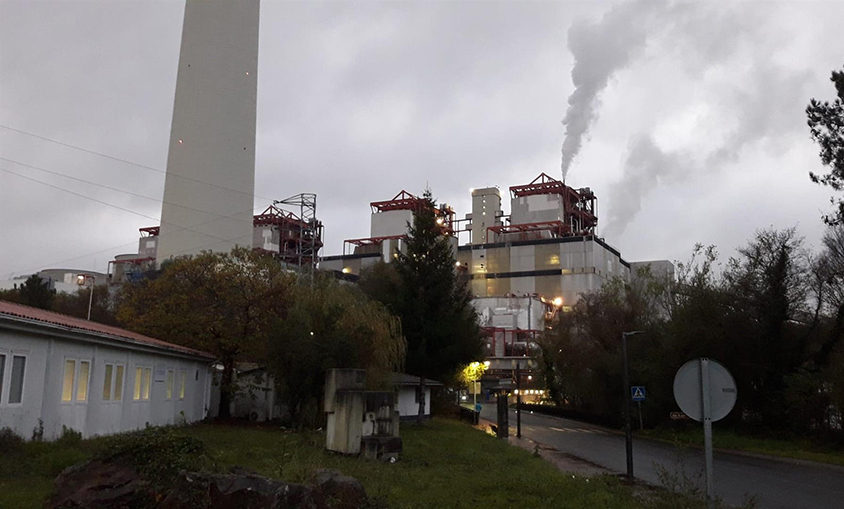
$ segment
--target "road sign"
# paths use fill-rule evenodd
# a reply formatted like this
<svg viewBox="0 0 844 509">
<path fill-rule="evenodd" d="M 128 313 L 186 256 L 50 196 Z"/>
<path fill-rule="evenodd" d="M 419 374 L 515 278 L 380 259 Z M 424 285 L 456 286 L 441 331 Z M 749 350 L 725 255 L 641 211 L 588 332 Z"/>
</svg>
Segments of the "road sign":
<svg viewBox="0 0 844 509">
<path fill-rule="evenodd" d="M 704 423 L 704 448 L 706 479 L 706 495 L 708 508 L 714 509 L 715 503 L 712 438 L 712 422 L 720 420 L 731 411 L 735 403 L 737 394 L 735 382 L 729 371 L 720 364 L 707 358 L 702 358 L 686 362 L 675 375 L 673 388 L 676 402 L 684 413 L 693 419 Z"/>
<path fill-rule="evenodd" d="M 646 397 L 646 391 L 644 386 L 633 386 L 629 389 L 631 389 L 631 395 L 632 401 L 637 402 L 645 401 Z"/>
<path fill-rule="evenodd" d="M 691 418 L 682 412 L 671 412 L 670 415 L 670 419 L 675 420 L 688 420 Z"/>
<path fill-rule="evenodd" d="M 701 384 L 702 376 L 701 367 L 702 359 L 696 359 L 688 362 L 682 366 L 675 376 L 673 388 L 675 399 L 681 410 L 691 418 L 699 422 L 704 421 L 702 401 L 704 390 Z M 715 422 L 724 418 L 732 409 L 736 401 L 737 394 L 735 382 L 728 370 L 718 362 L 708 359 L 708 386 L 710 413 L 711 422 Z"/>
</svg>

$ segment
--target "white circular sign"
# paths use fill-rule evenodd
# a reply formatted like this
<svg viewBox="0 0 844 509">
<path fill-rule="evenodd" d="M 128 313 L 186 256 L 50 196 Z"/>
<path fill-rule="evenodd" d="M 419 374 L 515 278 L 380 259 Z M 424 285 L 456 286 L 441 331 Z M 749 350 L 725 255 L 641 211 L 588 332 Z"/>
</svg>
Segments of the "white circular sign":
<svg viewBox="0 0 844 509">
<path fill-rule="evenodd" d="M 736 384 L 732 376 L 724 366 L 712 359 L 694 359 L 686 363 L 680 368 L 675 376 L 673 387 L 675 399 L 681 410 L 691 418 L 697 421 L 703 421 L 701 367 L 704 360 L 708 360 L 710 409 L 710 417 L 713 422 L 724 418 L 731 411 L 735 404 L 737 396 Z"/>
</svg>

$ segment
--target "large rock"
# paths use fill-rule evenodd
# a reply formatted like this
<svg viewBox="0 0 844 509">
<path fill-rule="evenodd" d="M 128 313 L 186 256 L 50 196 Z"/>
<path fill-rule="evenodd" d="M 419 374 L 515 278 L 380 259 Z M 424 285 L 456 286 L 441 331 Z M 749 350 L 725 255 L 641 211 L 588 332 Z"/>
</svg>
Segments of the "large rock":
<svg viewBox="0 0 844 509">
<path fill-rule="evenodd" d="M 107 508 L 124 508 L 129 509 L 149 507 L 154 504 L 156 496 L 150 486 L 132 469 L 124 466 L 96 461 L 92 461 L 68 467 L 55 480 L 55 493 L 44 507 L 50 509 L 88 508 L 92 509 Z"/>
<path fill-rule="evenodd" d="M 99 509 L 109 508 L 132 509 L 315 509 L 357 509 L 367 505 L 367 495 L 360 482 L 335 470 L 318 470 L 309 485 L 287 483 L 266 478 L 242 468 L 234 468 L 227 474 L 213 474 L 181 472 L 167 493 L 156 493 L 138 474 L 128 467 L 95 461 L 67 468 L 55 481 L 56 495 L 44 506 L 50 509 Z"/>
<path fill-rule="evenodd" d="M 363 485 L 355 478 L 347 476 L 336 470 L 330 469 L 318 469 L 311 481 L 315 491 L 321 494 L 330 505 L 339 509 L 355 509 L 365 506 L 367 501 L 367 496 Z"/>
</svg>

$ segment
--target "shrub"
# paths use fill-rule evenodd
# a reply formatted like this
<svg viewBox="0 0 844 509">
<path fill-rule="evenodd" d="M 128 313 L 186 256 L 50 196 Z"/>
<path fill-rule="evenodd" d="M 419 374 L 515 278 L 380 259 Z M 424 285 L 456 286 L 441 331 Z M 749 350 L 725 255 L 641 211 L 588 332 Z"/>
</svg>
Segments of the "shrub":
<svg viewBox="0 0 844 509">
<path fill-rule="evenodd" d="M 181 470 L 198 471 L 206 470 L 212 463 L 204 443 L 198 438 L 178 434 L 173 427 L 151 427 L 139 431 L 106 437 L 101 442 L 93 458 L 104 461 L 117 462 L 133 467 L 157 488 L 168 488 Z"/>
<path fill-rule="evenodd" d="M 74 447 L 79 445 L 82 441 L 82 433 L 66 426 L 62 424 L 62 432 L 59 438 L 55 441 L 56 445 L 63 447 Z"/>
<path fill-rule="evenodd" d="M 0 429 L 0 456 L 19 451 L 23 447 L 24 439 L 18 435 L 10 428 L 6 427 Z"/>
</svg>

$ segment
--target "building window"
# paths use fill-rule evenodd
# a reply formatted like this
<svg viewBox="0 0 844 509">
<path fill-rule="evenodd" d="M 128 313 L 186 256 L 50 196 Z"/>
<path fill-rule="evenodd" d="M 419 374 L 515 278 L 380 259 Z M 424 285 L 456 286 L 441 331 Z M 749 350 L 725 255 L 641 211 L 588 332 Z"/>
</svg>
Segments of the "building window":
<svg viewBox="0 0 844 509">
<path fill-rule="evenodd" d="M 5 370 L 5 363 L 6 357 L 4 354 L 0 354 L 0 402 L 2 402 L 3 387 L 3 383 Z"/>
<path fill-rule="evenodd" d="M 112 395 L 112 391 L 113 365 L 109 364 L 106 364 L 105 367 L 103 389 L 103 400 L 107 401 L 111 400 Z"/>
<path fill-rule="evenodd" d="M 75 372 L 76 360 L 66 360 L 64 370 L 62 390 L 62 402 L 72 402 L 73 386 Z"/>
<path fill-rule="evenodd" d="M 168 370 L 166 376 L 166 399 L 171 400 L 173 395 L 174 375 L 174 370 Z"/>
<path fill-rule="evenodd" d="M 90 372 L 90 361 L 80 361 L 79 366 L 79 372 L 77 380 L 76 401 L 81 402 L 87 401 L 88 384 Z"/>
<path fill-rule="evenodd" d="M 180 379 L 179 398 L 180 400 L 184 399 L 185 395 L 186 381 L 186 371 L 182 370 Z"/>
<path fill-rule="evenodd" d="M 115 369 L 115 377 L 113 395 L 113 400 L 118 401 L 122 400 L 123 387 L 124 373 L 124 365 L 117 365 Z"/>
<path fill-rule="evenodd" d="M 22 402 L 23 387 L 24 383 L 25 366 L 26 358 L 23 356 L 13 356 L 12 361 L 10 387 L 8 402 L 10 404 L 18 404 Z"/>
<path fill-rule="evenodd" d="M 143 376 L 143 383 L 141 393 L 141 400 L 149 400 L 150 396 L 151 376 L 152 368 L 145 368 Z"/>
<path fill-rule="evenodd" d="M 135 379 L 133 395 L 133 400 L 140 400 L 141 394 L 142 378 L 143 368 L 137 366 L 135 373 Z"/>
</svg>

